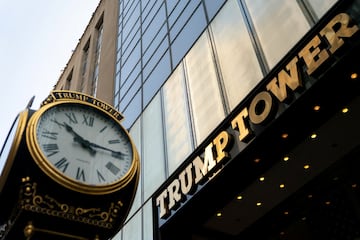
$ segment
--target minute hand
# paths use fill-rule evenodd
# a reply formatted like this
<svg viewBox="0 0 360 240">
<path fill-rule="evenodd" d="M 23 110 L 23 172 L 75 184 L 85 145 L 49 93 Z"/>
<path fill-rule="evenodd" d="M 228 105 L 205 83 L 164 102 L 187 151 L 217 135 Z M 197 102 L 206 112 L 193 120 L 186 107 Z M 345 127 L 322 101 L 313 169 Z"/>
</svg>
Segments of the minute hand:
<svg viewBox="0 0 360 240">
<path fill-rule="evenodd" d="M 95 143 L 90 142 L 89 145 L 92 147 L 101 149 L 111 152 L 111 155 L 116 158 L 123 159 L 123 158 L 126 154 L 123 153 L 119 151 L 115 151 L 111 149 L 101 146 Z"/>
</svg>

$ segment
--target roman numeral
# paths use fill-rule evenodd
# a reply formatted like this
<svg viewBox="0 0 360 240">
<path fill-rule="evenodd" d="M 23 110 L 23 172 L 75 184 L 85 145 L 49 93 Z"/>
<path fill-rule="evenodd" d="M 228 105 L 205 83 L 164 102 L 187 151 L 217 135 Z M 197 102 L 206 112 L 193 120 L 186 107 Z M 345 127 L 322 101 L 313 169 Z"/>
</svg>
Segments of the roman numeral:
<svg viewBox="0 0 360 240">
<path fill-rule="evenodd" d="M 82 124 L 86 124 L 88 126 L 92 127 L 94 122 L 94 117 L 83 114 L 83 120 Z"/>
<path fill-rule="evenodd" d="M 100 130 L 100 134 L 101 133 L 108 127 L 106 126 L 104 127 Z"/>
<path fill-rule="evenodd" d="M 74 123 L 74 124 L 78 123 L 78 122 L 74 113 L 65 113 L 65 114 L 68 118 L 69 119 L 69 123 Z"/>
<path fill-rule="evenodd" d="M 76 177 L 77 180 L 82 180 L 83 182 L 87 181 L 85 179 L 85 174 L 83 169 L 78 168 L 77 170 Z"/>
<path fill-rule="evenodd" d="M 109 144 L 113 144 L 120 143 L 120 139 L 115 139 L 113 140 L 109 140 L 108 142 Z"/>
<path fill-rule="evenodd" d="M 69 165 L 69 163 L 65 157 L 62 158 L 57 162 L 54 164 L 56 168 L 57 167 L 60 171 L 61 169 L 64 173 Z"/>
<path fill-rule="evenodd" d="M 101 173 L 97 170 L 98 181 L 100 182 L 104 182 L 105 180 L 105 179 Z"/>
<path fill-rule="evenodd" d="M 58 133 L 56 132 L 51 132 L 47 130 L 43 130 L 45 131 L 42 131 L 41 136 L 47 138 L 54 140 L 57 140 L 57 137 Z"/>
<path fill-rule="evenodd" d="M 42 146 L 45 152 L 48 153 L 47 157 L 50 157 L 57 153 L 58 153 L 58 149 L 59 149 L 57 144 L 51 143 L 49 144 L 43 144 Z"/>
<path fill-rule="evenodd" d="M 106 168 L 115 175 L 117 175 L 120 170 L 119 168 L 115 166 L 112 162 L 108 162 L 106 165 Z"/>
</svg>

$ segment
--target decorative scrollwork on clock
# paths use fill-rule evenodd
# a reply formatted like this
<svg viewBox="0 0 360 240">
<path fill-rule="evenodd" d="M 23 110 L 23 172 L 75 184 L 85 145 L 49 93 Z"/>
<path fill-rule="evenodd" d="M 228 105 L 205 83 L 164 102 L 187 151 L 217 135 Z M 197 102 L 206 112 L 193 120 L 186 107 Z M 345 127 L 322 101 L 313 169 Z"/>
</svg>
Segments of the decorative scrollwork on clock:
<svg viewBox="0 0 360 240">
<path fill-rule="evenodd" d="M 24 178 L 21 192 L 20 207 L 25 210 L 56 217 L 58 217 L 73 221 L 75 221 L 110 229 L 114 226 L 112 225 L 114 218 L 118 217 L 118 213 L 123 204 L 120 200 L 116 202 L 111 202 L 107 209 L 95 208 L 85 208 L 78 206 L 73 206 L 66 203 L 62 203 L 54 198 L 46 194 L 39 194 L 37 191 L 37 182 L 31 182 L 29 178 Z"/>
</svg>

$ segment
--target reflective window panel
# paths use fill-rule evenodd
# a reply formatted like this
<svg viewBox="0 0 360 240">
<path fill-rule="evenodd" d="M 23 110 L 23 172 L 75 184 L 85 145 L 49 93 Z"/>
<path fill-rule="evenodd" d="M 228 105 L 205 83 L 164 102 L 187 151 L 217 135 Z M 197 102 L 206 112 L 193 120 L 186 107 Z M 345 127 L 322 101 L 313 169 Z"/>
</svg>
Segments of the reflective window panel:
<svg viewBox="0 0 360 240">
<path fill-rule="evenodd" d="M 144 240 L 152 240 L 153 238 L 153 225 L 152 206 L 152 202 L 150 199 L 144 206 L 142 210 L 143 210 L 143 226 Z"/>
<path fill-rule="evenodd" d="M 144 92 L 143 97 L 144 106 L 146 106 L 151 100 L 151 99 L 161 87 L 164 82 L 165 82 L 167 77 L 169 76 L 171 72 L 170 59 L 170 55 L 168 51 L 165 52 L 165 53 L 154 68 L 144 84 L 143 85 Z"/>
<path fill-rule="evenodd" d="M 165 179 L 165 169 L 164 146 L 163 131 L 161 111 L 160 95 L 158 93 L 145 110 L 142 116 L 143 118 L 143 154 L 144 154 L 142 158 L 144 183 L 144 199 L 149 198 Z"/>
<path fill-rule="evenodd" d="M 218 82 L 211 48 L 209 42 L 208 34 L 203 34 L 187 55 L 185 58 L 190 94 L 191 103 L 194 120 L 194 124 L 196 135 L 196 145 L 200 144 L 219 123 L 223 119 L 225 115 Z"/>
<path fill-rule="evenodd" d="M 218 58 L 225 87 L 231 111 L 242 99 L 244 99 L 247 95 L 263 77 L 250 37 L 244 23 L 238 4 L 236 0 L 229 0 L 222 9 L 212 23 L 211 27 L 215 43 Z"/>
<path fill-rule="evenodd" d="M 321 18 L 334 4 L 338 1 L 336 0 L 312 0 L 307 2 L 312 6 L 312 8 L 315 12 L 316 13 L 318 18 Z"/>
<path fill-rule="evenodd" d="M 141 100 L 141 89 L 134 97 L 129 104 L 125 110 L 123 111 L 122 112 L 125 117 L 122 123 L 125 128 L 129 128 L 136 119 L 141 113 L 142 109 Z"/>
<path fill-rule="evenodd" d="M 262 48 L 263 50 L 270 69 L 274 67 L 281 59 L 300 39 L 310 28 L 309 24 L 302 12 L 296 0 L 273 0 L 269 1 L 259 0 L 245 0 L 248 9 Z"/>
<path fill-rule="evenodd" d="M 142 165 L 141 146 L 141 118 L 139 118 L 134 124 L 129 131 L 131 137 L 136 148 L 140 158 L 140 165 Z M 142 172 L 140 166 L 140 175 L 138 183 L 138 185 L 135 197 L 132 206 L 128 215 L 129 219 L 139 207 L 140 209 L 141 203 L 142 205 L 141 198 L 141 188 L 142 190 L 141 176 Z"/>
<path fill-rule="evenodd" d="M 142 211 L 139 211 L 131 218 L 129 222 L 125 223 L 127 224 L 122 228 L 123 233 L 123 237 L 122 240 L 142 240 L 142 219 L 141 215 Z"/>
<path fill-rule="evenodd" d="M 191 128 L 188 105 L 187 104 L 187 98 L 184 75 L 183 65 L 181 63 L 167 81 L 163 88 L 163 99 L 165 123 L 166 135 L 166 141 L 168 161 L 169 173 L 170 174 L 179 166 L 192 151 Z"/>
<path fill-rule="evenodd" d="M 207 22 L 206 21 L 204 9 L 202 6 L 199 6 L 196 11 L 191 17 L 188 21 L 184 27 L 183 25 L 179 33 L 176 29 L 170 30 L 170 36 L 175 37 L 175 40 L 170 40 L 172 41 L 171 45 L 172 53 L 172 62 L 174 67 L 180 62 L 187 52 L 189 48 L 196 40 L 200 34 L 206 27 Z"/>
</svg>

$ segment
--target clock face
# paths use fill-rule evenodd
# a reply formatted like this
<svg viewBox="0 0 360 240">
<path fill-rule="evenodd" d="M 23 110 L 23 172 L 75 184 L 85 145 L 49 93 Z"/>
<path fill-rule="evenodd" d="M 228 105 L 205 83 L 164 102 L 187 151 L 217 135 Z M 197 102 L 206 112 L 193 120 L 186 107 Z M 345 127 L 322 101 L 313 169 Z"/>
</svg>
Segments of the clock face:
<svg viewBox="0 0 360 240">
<path fill-rule="evenodd" d="M 127 133 L 120 124 L 103 111 L 92 106 L 74 103 L 62 103 L 49 107 L 37 117 L 34 123 L 33 137 L 36 143 L 36 147 L 40 153 L 42 161 L 40 165 L 45 166 L 46 170 L 54 173 L 57 179 L 65 177 L 65 185 L 85 186 L 83 190 L 87 191 L 86 187 L 90 186 L 100 187 L 115 184 L 127 177 L 133 166 L 134 156 L 132 143 Z"/>
</svg>

